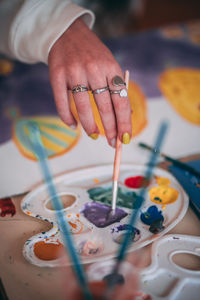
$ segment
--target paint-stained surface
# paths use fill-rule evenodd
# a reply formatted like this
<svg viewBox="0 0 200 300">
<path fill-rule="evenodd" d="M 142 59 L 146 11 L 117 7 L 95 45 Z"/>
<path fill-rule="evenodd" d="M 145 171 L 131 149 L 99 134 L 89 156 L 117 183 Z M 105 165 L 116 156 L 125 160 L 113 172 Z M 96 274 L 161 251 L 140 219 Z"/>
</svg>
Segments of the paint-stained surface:
<svg viewBox="0 0 200 300">
<path fill-rule="evenodd" d="M 140 204 L 136 194 L 134 191 L 125 190 L 119 187 L 118 189 L 117 200 L 117 206 L 122 207 L 128 208 L 130 209 L 135 208 L 135 209 L 139 207 L 139 203 Z M 95 201 L 100 202 L 107 205 L 111 205 L 112 201 L 112 186 L 104 187 L 98 186 L 100 187 L 95 187 L 88 190 L 88 193 L 91 199 Z"/>
<path fill-rule="evenodd" d="M 174 202 L 178 199 L 179 192 L 175 189 L 171 187 L 165 185 L 161 185 L 161 186 L 151 188 L 149 192 L 150 197 L 151 201 L 156 203 L 159 204 L 170 204 Z"/>
<path fill-rule="evenodd" d="M 138 176 L 134 176 L 126 178 L 124 182 L 125 185 L 130 188 L 134 188 L 137 189 L 143 187 L 147 187 L 149 183 L 149 181 L 144 177 L 140 175 Z"/>
<path fill-rule="evenodd" d="M 14 216 L 16 212 L 16 209 L 14 203 L 13 203 L 11 198 L 3 198 L 5 199 L 0 199 L 0 216 L 2 217 L 6 217 L 4 216 L 9 215 Z"/>
<path fill-rule="evenodd" d="M 111 208 L 110 206 L 95 202 L 89 202 L 85 204 L 83 209 L 82 212 L 85 218 L 97 227 L 103 228 L 108 226 L 116 222 L 118 222 L 122 219 L 127 216 L 127 213 L 123 210 L 117 207 L 114 214 L 110 214 L 111 210 Z"/>
<path fill-rule="evenodd" d="M 131 242 L 134 242 L 139 240 L 141 236 L 140 231 L 139 229 L 128 224 L 121 224 L 123 225 L 118 225 L 114 226 L 111 230 L 111 234 L 114 241 L 117 243 L 121 244 L 123 241 L 123 236 L 126 235 L 127 231 L 129 232 L 129 237 Z"/>
</svg>

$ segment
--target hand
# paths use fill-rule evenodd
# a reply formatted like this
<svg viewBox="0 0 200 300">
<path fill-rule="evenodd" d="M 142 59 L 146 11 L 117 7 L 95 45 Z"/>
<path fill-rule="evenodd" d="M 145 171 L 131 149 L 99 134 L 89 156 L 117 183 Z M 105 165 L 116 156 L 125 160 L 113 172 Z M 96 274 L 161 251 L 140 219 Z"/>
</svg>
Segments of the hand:
<svg viewBox="0 0 200 300">
<path fill-rule="evenodd" d="M 50 73 L 50 79 L 58 112 L 63 122 L 72 127 L 76 126 L 76 121 L 70 109 L 69 96 L 69 91 L 75 86 L 81 84 L 86 86 L 92 90 L 109 86 L 111 90 L 121 89 L 121 87 L 117 87 L 112 84 L 112 78 L 117 75 L 123 78 L 123 74 L 120 67 L 109 50 L 87 26 L 80 17 L 73 23 L 55 43 L 51 49 L 49 54 L 48 61 Z M 132 135 L 131 116 L 131 112 L 130 103 L 128 97 L 123 98 L 116 94 L 110 95 L 110 91 L 105 91 L 100 94 L 94 94 L 95 99 L 103 124 L 108 142 L 111 146 L 115 147 L 116 139 L 118 134 L 121 141 L 128 144 Z M 95 122 L 88 94 L 87 92 L 74 93 L 74 99 L 81 124 L 89 136 L 93 138 L 97 137 L 99 132 Z"/>
</svg>

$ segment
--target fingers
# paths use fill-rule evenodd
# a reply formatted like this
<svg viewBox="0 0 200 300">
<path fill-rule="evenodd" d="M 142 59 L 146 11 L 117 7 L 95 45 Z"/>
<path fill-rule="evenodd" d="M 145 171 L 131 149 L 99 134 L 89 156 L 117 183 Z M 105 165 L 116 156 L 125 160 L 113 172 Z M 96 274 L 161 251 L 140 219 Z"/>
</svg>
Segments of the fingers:
<svg viewBox="0 0 200 300">
<path fill-rule="evenodd" d="M 90 102 L 89 95 L 87 91 L 76 91 L 78 92 L 73 92 L 73 95 L 75 103 L 79 117 L 81 123 L 83 127 L 86 132 L 91 138 L 96 139 L 98 138 L 99 131 L 95 122 L 95 121 L 92 109 Z M 88 83 L 86 79 L 84 79 L 84 76 L 80 76 L 80 78 L 76 77 L 72 78 L 69 84 L 70 89 L 72 89 L 80 85 L 84 88 L 84 87 L 88 87 Z"/>
<path fill-rule="evenodd" d="M 69 126 L 73 129 L 75 129 L 77 125 L 76 121 L 70 109 L 68 98 L 67 87 L 64 74 L 60 74 L 60 76 L 58 72 L 53 73 L 57 76 L 51 76 L 50 79 L 53 91 L 55 101 L 58 113 L 63 121 L 63 122 Z"/>
<path fill-rule="evenodd" d="M 113 78 L 117 75 L 118 75 L 122 78 L 124 77 L 123 76 L 119 70 L 118 73 L 114 73 L 110 76 L 109 74 L 108 83 L 110 91 L 110 94 L 113 104 L 116 118 L 117 128 L 118 135 L 120 139 L 124 144 L 128 144 L 130 141 L 132 135 L 131 114 L 131 109 L 130 102 L 129 100 L 126 87 L 122 85 L 123 86 L 117 86 L 113 84 Z M 120 94 L 116 94 L 112 93 L 112 91 L 116 92 L 117 91 L 122 91 L 122 93 Z M 127 94 L 124 98 L 124 93 L 125 95 Z"/>
<path fill-rule="evenodd" d="M 101 78 L 102 79 L 97 82 L 95 82 L 95 78 L 94 76 L 92 80 L 90 80 L 90 86 L 92 90 L 98 92 L 93 92 L 93 95 L 98 108 L 99 113 L 104 127 L 105 134 L 107 138 L 109 144 L 114 148 L 116 144 L 117 130 L 115 115 L 115 114 L 107 85 L 106 78 L 102 76 Z M 99 94 L 98 89 L 102 89 Z M 108 89 L 103 91 L 104 88 L 105 89 L 107 88 Z"/>
</svg>

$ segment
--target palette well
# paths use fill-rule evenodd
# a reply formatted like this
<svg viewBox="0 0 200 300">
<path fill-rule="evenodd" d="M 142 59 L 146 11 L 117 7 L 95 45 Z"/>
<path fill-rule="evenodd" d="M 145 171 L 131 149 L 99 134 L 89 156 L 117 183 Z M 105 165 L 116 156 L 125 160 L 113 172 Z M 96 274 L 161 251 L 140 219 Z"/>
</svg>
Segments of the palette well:
<svg viewBox="0 0 200 300">
<path fill-rule="evenodd" d="M 54 181 L 58 194 L 61 198 L 64 205 L 64 215 L 73 237 L 77 251 L 80 253 L 83 263 L 89 263 L 109 259 L 114 257 L 121 241 L 122 237 L 128 229 L 132 237 L 132 243 L 128 251 L 130 251 L 143 247 L 163 235 L 170 230 L 182 219 L 186 212 L 188 207 L 188 197 L 176 180 L 169 172 L 156 168 L 152 180 L 148 182 L 141 180 L 146 168 L 145 166 L 126 164 L 122 164 L 119 182 L 119 189 L 117 205 L 117 214 L 112 218 L 108 218 L 112 196 L 112 179 L 113 165 L 107 165 L 82 169 L 57 177 Z M 63 247 L 62 233 L 59 228 L 54 211 L 51 206 L 50 199 L 47 192 L 46 186 L 43 184 L 25 196 L 21 204 L 22 211 L 29 216 L 40 219 L 51 223 L 52 227 L 49 231 L 40 233 L 31 237 L 26 241 L 23 249 L 23 253 L 26 259 L 31 263 L 41 267 L 47 266 L 52 267 L 60 266 L 67 263 L 62 255 Z M 135 225 L 131 228 L 127 226 L 132 209 L 138 209 L 140 200 L 137 196 L 143 184 L 147 187 L 147 191 L 144 203 L 138 214 L 138 218 Z M 134 181 L 134 176 L 137 180 L 136 185 L 125 184 L 129 178 Z"/>
</svg>

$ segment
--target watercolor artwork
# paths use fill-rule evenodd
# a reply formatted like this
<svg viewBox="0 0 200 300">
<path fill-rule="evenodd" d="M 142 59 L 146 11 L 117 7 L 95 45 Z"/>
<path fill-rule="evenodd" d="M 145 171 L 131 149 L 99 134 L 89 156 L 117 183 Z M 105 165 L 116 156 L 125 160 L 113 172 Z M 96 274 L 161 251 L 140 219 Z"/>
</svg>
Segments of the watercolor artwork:
<svg viewBox="0 0 200 300">
<path fill-rule="evenodd" d="M 143 176 L 146 166 L 134 165 L 128 165 L 122 164 L 121 169 L 121 174 L 119 180 L 119 191 L 117 203 L 117 207 L 115 215 L 110 216 L 112 193 L 112 165 L 107 165 L 79 170 L 57 177 L 54 182 L 56 186 L 57 192 L 63 201 L 65 219 L 68 224 L 75 243 L 76 248 L 82 259 L 83 263 L 88 263 L 114 257 L 124 234 L 128 231 L 130 234 L 132 242 L 130 249 L 131 250 L 140 248 L 150 243 L 170 230 L 181 220 L 187 211 L 188 203 L 188 197 L 173 176 L 168 172 L 158 168 L 155 170 L 153 178 L 148 182 Z M 46 232 L 42 232 L 29 238 L 25 243 L 23 250 L 24 257 L 31 263 L 41 267 L 47 266 L 52 267 L 59 266 L 65 263 L 62 256 L 58 255 L 63 249 L 62 233 L 59 228 L 45 185 L 42 185 L 37 188 L 25 196 L 21 204 L 22 211 L 29 216 L 43 220 L 51 224 L 51 229 Z M 136 224 L 133 227 L 129 225 L 129 217 L 133 209 L 138 209 L 140 200 L 137 195 L 143 185 L 147 188 L 146 198 L 143 206 L 140 210 Z"/>
</svg>

